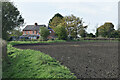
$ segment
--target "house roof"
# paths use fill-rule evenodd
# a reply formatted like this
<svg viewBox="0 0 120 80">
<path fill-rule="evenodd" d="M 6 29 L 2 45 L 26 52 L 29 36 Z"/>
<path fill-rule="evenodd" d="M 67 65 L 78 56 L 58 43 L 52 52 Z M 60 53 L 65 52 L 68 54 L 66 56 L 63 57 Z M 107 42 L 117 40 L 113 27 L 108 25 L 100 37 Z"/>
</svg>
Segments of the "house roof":
<svg viewBox="0 0 120 80">
<path fill-rule="evenodd" d="M 39 30 L 41 26 L 42 27 L 46 27 L 46 25 L 36 25 L 38 26 L 32 25 L 27 25 L 23 30 L 23 31 L 28 30 Z"/>
</svg>

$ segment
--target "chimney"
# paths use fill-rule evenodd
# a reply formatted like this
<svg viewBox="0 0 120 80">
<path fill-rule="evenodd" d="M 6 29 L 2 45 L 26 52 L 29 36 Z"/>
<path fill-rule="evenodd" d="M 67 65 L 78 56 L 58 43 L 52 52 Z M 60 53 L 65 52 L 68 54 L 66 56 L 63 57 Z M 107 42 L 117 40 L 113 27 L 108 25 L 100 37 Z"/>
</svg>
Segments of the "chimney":
<svg viewBox="0 0 120 80">
<path fill-rule="evenodd" d="M 35 27 L 36 26 L 39 24 L 35 23 Z"/>
</svg>

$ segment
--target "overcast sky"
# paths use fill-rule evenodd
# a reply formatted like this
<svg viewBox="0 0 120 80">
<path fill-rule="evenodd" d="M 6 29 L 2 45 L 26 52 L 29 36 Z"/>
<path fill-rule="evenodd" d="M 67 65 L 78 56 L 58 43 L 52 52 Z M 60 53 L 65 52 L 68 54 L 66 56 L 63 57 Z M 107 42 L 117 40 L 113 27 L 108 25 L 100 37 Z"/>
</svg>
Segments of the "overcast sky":
<svg viewBox="0 0 120 80">
<path fill-rule="evenodd" d="M 96 27 L 101 25 L 105 23 L 106 22 L 111 22 L 115 25 L 115 29 L 117 29 L 118 21 L 118 1 L 120 0 L 10 0 L 14 2 L 14 3 L 18 8 L 22 15 L 25 20 L 26 25 L 33 25 L 36 21 L 40 26 L 40 24 L 44 24 L 48 25 L 49 20 L 55 15 L 53 14 L 59 13 L 63 15 L 63 16 L 67 16 L 72 14 L 78 17 L 83 18 L 83 22 L 84 20 L 85 24 L 87 24 L 89 25 L 87 30 L 90 34 L 90 32 L 95 33 L 95 31 Z"/>
</svg>

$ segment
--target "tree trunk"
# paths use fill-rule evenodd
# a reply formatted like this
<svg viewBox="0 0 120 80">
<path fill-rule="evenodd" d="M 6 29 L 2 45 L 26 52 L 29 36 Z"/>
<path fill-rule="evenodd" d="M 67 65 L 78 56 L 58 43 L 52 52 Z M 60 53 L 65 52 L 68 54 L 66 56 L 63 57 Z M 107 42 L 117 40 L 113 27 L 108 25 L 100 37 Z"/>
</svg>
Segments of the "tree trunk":
<svg viewBox="0 0 120 80">
<path fill-rule="evenodd" d="M 7 61 L 5 62 L 9 63 L 9 61 L 7 53 L 7 42 L 4 40 L 0 39 L 1 44 L 0 42 L 1 47 L 0 47 L 2 51 L 1 50 L 2 54 L 0 54 L 2 58 L 2 61 Z"/>
</svg>

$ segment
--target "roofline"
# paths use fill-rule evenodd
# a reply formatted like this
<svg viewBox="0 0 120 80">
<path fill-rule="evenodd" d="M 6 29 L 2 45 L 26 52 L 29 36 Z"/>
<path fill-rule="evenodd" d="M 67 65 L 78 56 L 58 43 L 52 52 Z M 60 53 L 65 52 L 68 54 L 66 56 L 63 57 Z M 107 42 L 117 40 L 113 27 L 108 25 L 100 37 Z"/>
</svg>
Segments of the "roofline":
<svg viewBox="0 0 120 80">
<path fill-rule="evenodd" d="M 24 30 L 23 28 L 23 31 L 38 31 L 36 30 Z M 49 30 L 53 30 L 54 31 L 53 29 L 49 29 Z"/>
<path fill-rule="evenodd" d="M 37 26 L 35 25 L 25 25 L 28 26 Z M 39 26 L 47 26 L 43 24 L 44 25 L 36 25 Z"/>
</svg>

